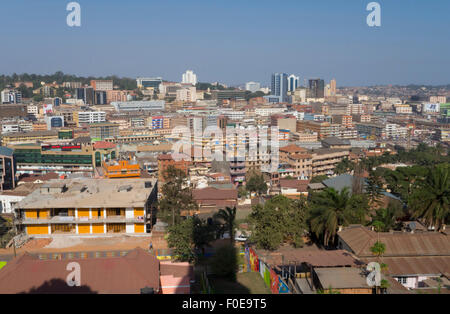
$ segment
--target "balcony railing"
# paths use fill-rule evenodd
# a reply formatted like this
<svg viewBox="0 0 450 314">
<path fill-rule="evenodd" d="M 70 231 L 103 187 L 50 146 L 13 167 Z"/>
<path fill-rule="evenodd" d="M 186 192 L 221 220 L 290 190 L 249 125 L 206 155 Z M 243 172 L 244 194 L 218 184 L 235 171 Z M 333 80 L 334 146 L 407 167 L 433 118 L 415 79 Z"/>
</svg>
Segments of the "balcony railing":
<svg viewBox="0 0 450 314">
<path fill-rule="evenodd" d="M 55 223 L 62 224 L 85 223 L 139 223 L 144 223 L 146 218 L 142 216 L 129 218 L 125 216 L 119 216 L 97 217 L 91 217 L 93 218 L 85 217 L 61 216 L 53 216 L 55 217 L 41 218 L 26 218 L 16 219 L 15 222 L 17 224 L 34 224 L 32 225 L 41 224 L 49 224 Z"/>
</svg>

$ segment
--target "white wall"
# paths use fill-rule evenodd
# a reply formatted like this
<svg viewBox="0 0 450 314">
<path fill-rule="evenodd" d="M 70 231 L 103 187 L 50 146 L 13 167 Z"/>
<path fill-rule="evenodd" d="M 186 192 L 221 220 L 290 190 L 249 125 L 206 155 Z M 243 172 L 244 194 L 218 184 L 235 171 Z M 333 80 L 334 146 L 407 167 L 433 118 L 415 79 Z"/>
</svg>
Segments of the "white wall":
<svg viewBox="0 0 450 314">
<path fill-rule="evenodd" d="M 13 213 L 14 209 L 14 204 L 19 202 L 20 201 L 26 197 L 22 196 L 2 195 L 0 193 L 0 213 Z"/>
<path fill-rule="evenodd" d="M 134 227 L 134 223 L 127 223 L 126 226 L 126 233 L 133 233 L 135 232 Z"/>
</svg>

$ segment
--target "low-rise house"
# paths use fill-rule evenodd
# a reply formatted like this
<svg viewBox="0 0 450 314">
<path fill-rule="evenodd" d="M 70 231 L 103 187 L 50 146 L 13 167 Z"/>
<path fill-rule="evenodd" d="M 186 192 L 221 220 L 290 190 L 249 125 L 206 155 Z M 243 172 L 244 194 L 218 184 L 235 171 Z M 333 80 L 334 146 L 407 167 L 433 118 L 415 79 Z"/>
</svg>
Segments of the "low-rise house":
<svg viewBox="0 0 450 314">
<path fill-rule="evenodd" d="M 190 294 L 190 282 L 194 279 L 192 266 L 187 263 L 160 262 L 156 257 L 140 248 L 136 248 L 125 256 L 117 257 L 75 259 L 67 260 L 43 260 L 26 253 L 12 260 L 0 270 L 0 293 L 7 294 L 28 293 L 49 294 L 138 294 L 143 293 L 166 294 Z M 79 266 L 79 276 L 69 277 L 80 285 L 69 286 L 66 278 Z"/>
<path fill-rule="evenodd" d="M 199 206 L 199 213 L 211 213 L 223 208 L 228 207 L 233 207 L 237 206 L 238 195 L 238 191 L 234 188 L 230 189 L 220 189 L 213 187 L 208 187 L 203 189 L 197 189 L 193 190 L 193 197 Z"/>
<path fill-rule="evenodd" d="M 338 247 L 354 254 L 366 263 L 375 262 L 380 262 L 387 265 L 386 274 L 394 278 L 405 287 L 411 289 L 417 289 L 423 287 L 428 279 L 433 278 L 439 278 L 450 272 L 450 234 L 446 232 L 408 232 L 404 231 L 396 232 L 386 232 L 378 233 L 366 227 L 359 225 L 353 225 L 338 232 Z M 380 259 L 376 257 L 371 253 L 371 248 L 378 241 L 384 243 L 387 248 Z"/>
<path fill-rule="evenodd" d="M 301 196 L 303 196 L 307 197 L 308 195 L 308 188 L 309 180 L 305 180 L 285 179 L 280 179 L 280 193 L 285 196 L 289 198 L 293 198 L 297 199 Z"/>
</svg>

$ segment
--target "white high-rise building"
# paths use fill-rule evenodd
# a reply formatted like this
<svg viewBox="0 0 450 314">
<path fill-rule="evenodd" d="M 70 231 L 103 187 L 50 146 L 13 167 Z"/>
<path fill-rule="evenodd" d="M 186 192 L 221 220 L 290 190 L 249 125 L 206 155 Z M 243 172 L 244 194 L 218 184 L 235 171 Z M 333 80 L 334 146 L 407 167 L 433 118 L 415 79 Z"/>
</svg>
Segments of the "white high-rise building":
<svg viewBox="0 0 450 314">
<path fill-rule="evenodd" d="M 246 88 L 245 88 L 246 90 L 251 92 L 254 93 L 258 91 L 260 91 L 261 87 L 260 83 L 256 82 L 247 82 L 246 84 Z"/>
<path fill-rule="evenodd" d="M 300 78 L 298 77 L 293 74 L 288 77 L 288 91 L 291 92 L 295 91 L 300 85 Z"/>
<path fill-rule="evenodd" d="M 198 81 L 197 80 L 197 75 L 191 70 L 187 70 L 182 76 L 182 83 L 185 84 L 189 84 L 196 85 Z"/>
</svg>

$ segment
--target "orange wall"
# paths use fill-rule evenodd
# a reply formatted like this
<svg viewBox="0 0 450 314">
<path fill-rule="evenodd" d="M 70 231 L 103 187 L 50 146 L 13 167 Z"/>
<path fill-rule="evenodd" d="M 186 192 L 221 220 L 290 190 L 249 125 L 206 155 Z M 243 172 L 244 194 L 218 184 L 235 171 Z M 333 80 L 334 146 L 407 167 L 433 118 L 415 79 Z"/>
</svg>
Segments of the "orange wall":
<svg viewBox="0 0 450 314">
<path fill-rule="evenodd" d="M 102 224 L 92 224 L 92 229 L 93 233 L 104 233 L 104 225 Z"/>
<path fill-rule="evenodd" d="M 89 209 L 78 209 L 78 217 L 89 217 Z"/>
<path fill-rule="evenodd" d="M 79 224 L 78 227 L 78 233 L 81 234 L 89 234 L 90 232 L 90 225 L 88 224 Z"/>
<path fill-rule="evenodd" d="M 37 217 L 37 211 L 35 210 L 26 210 L 25 213 L 25 217 L 27 218 L 36 219 Z"/>
<path fill-rule="evenodd" d="M 34 235 L 48 234 L 48 225 L 37 225 L 33 226 L 29 225 L 27 227 L 27 234 Z"/>
<path fill-rule="evenodd" d="M 144 209 L 140 208 L 135 208 L 134 213 L 134 217 L 140 217 L 138 216 L 143 217 L 144 215 Z"/>
<path fill-rule="evenodd" d="M 144 233 L 145 231 L 145 229 L 144 224 L 135 224 L 135 233 Z"/>
</svg>

